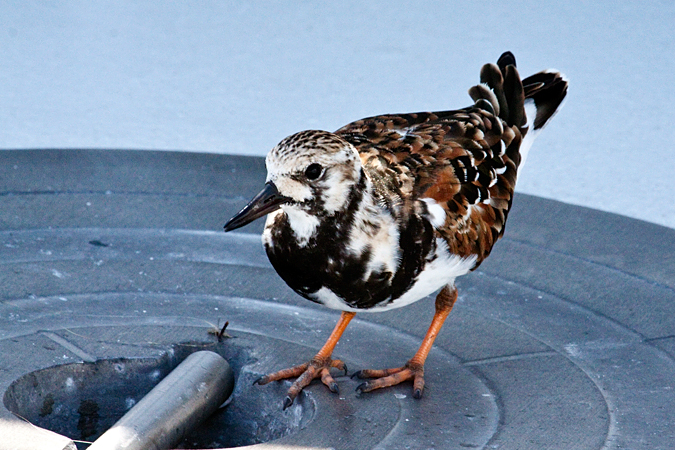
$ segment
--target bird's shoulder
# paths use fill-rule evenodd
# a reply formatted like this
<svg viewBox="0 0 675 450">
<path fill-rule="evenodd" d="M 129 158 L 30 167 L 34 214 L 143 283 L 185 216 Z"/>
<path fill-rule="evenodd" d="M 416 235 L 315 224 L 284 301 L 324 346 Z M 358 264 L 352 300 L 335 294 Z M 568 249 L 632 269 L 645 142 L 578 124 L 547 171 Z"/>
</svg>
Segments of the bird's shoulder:
<svg viewBox="0 0 675 450">
<path fill-rule="evenodd" d="M 401 217 L 415 212 L 431 214 L 429 207 L 436 209 L 436 232 L 447 241 L 452 252 L 464 256 L 477 255 L 479 264 L 488 254 L 494 243 L 502 234 L 515 186 L 522 130 L 515 126 L 510 126 L 496 114 L 488 102 L 480 101 L 469 107 L 451 111 L 380 115 L 359 120 L 341 128 L 335 132 L 356 147 L 361 157 L 364 170 L 371 179 L 378 196 Z M 439 222 L 437 205 L 442 208 L 443 218 Z"/>
</svg>

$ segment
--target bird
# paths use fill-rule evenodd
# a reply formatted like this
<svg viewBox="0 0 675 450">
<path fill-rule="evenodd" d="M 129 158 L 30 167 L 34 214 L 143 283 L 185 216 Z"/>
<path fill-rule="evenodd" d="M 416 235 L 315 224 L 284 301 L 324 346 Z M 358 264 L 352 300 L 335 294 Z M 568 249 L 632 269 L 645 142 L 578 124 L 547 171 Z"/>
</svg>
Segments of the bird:
<svg viewBox="0 0 675 450">
<path fill-rule="evenodd" d="M 521 80 L 513 53 L 505 51 L 495 63 L 482 65 L 479 83 L 468 90 L 473 103 L 465 108 L 445 111 L 379 115 L 352 122 L 333 132 L 318 130 L 301 131 L 283 139 L 266 156 L 267 179 L 262 190 L 223 226 L 226 232 L 234 230 L 267 215 L 261 242 L 273 267 L 289 287 L 308 300 L 342 312 L 326 343 L 310 361 L 257 378 L 256 384 L 295 378 L 284 399 L 283 410 L 289 407 L 302 390 L 318 377 L 334 394 L 340 391 L 330 369 L 348 371 L 344 362 L 331 356 L 335 347 L 355 313 L 384 311 L 400 308 L 436 293 L 434 316 L 417 352 L 400 367 L 381 369 L 362 369 L 352 375 L 364 380 L 356 390 L 360 394 L 412 381 L 414 399 L 423 397 L 425 361 L 458 296 L 455 279 L 476 269 L 489 255 L 496 241 L 503 235 L 514 192 L 518 172 L 535 137 L 559 109 L 567 94 L 568 80 L 557 70 L 544 70 Z"/>
</svg>

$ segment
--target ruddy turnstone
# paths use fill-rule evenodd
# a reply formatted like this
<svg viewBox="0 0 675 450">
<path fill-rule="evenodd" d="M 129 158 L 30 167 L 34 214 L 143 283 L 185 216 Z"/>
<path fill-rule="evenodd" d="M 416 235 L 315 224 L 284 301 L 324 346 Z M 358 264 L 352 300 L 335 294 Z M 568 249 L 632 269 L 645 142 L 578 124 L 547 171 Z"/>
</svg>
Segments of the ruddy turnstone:
<svg viewBox="0 0 675 450">
<path fill-rule="evenodd" d="M 332 358 L 333 349 L 356 312 L 373 312 L 399 308 L 417 301 L 441 289 L 436 298 L 435 315 L 417 353 L 401 367 L 381 370 L 361 370 L 354 375 L 367 380 L 356 390 L 366 392 L 413 380 L 413 396 L 420 399 L 424 385 L 424 364 L 434 341 L 457 298 L 454 279 L 477 268 L 503 234 L 518 172 L 536 135 L 554 115 L 567 93 L 567 82 L 558 71 L 542 71 L 521 81 L 513 54 L 505 52 L 495 64 L 483 65 L 479 84 L 468 90 L 475 104 L 462 109 L 439 112 L 382 115 L 355 121 L 333 132 L 310 130 L 297 133 L 282 140 L 266 157 L 267 177 L 264 189 L 224 226 L 229 232 L 267 214 L 262 241 L 272 265 L 287 284 L 301 296 L 342 312 L 336 327 L 321 350 L 309 362 L 261 377 L 256 382 L 261 385 L 277 380 L 298 377 L 288 391 L 283 408 L 290 406 L 301 390 L 317 377 L 334 393 L 339 390 L 329 371 L 330 367 L 347 371 L 343 362 Z"/>
</svg>

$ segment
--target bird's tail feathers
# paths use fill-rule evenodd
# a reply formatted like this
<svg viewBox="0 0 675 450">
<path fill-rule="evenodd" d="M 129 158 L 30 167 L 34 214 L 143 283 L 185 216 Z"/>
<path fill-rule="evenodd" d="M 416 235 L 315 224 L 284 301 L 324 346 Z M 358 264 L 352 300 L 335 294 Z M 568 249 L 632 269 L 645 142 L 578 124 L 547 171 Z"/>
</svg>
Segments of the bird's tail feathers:
<svg viewBox="0 0 675 450">
<path fill-rule="evenodd" d="M 568 82 L 564 75 L 555 70 L 547 70 L 535 74 L 526 78 L 522 81 L 525 99 L 533 102 L 536 112 L 533 118 L 529 118 L 532 122 L 532 129 L 537 130 L 544 127 L 560 108 L 566 96 L 568 87 Z"/>
<path fill-rule="evenodd" d="M 567 93 L 568 82 L 562 74 L 554 70 L 546 70 L 533 75 L 523 80 L 523 87 L 525 98 L 524 104 L 527 120 L 523 131 L 524 137 L 519 150 L 521 157 L 519 168 L 521 170 L 527 158 L 530 149 L 535 139 L 539 133 L 561 107 Z"/>
<path fill-rule="evenodd" d="M 525 97 L 521 80 L 517 70 L 515 58 L 511 52 L 504 52 L 496 64 L 490 63 L 483 66 L 480 73 L 480 84 L 469 89 L 469 94 L 475 102 L 485 105 L 487 101 L 495 113 L 509 125 L 515 125 L 520 126 L 525 123 L 524 101 Z"/>
<path fill-rule="evenodd" d="M 480 77 L 481 84 L 473 87 L 468 91 L 475 103 L 484 100 L 488 102 L 496 114 L 505 121 L 508 125 L 527 126 L 535 130 L 543 128 L 558 110 L 566 95 L 568 83 L 562 74 L 554 70 L 543 71 L 521 80 L 517 70 L 515 56 L 510 52 L 506 52 L 501 55 L 496 64 L 489 63 L 484 65 L 481 70 Z M 528 117 L 526 110 L 527 103 L 532 103 L 536 111 Z"/>
<path fill-rule="evenodd" d="M 568 82 L 562 74 L 554 70 L 543 71 L 521 80 L 517 71 L 515 56 L 510 52 L 505 52 L 499 59 L 496 64 L 486 64 L 482 67 L 480 77 L 481 84 L 473 87 L 469 90 L 469 94 L 479 107 L 492 111 L 502 119 L 510 126 L 517 125 L 521 130 L 524 136 L 519 152 L 521 157 L 519 167 L 523 165 L 532 143 L 540 130 L 546 125 L 559 109 L 567 93 Z"/>
</svg>

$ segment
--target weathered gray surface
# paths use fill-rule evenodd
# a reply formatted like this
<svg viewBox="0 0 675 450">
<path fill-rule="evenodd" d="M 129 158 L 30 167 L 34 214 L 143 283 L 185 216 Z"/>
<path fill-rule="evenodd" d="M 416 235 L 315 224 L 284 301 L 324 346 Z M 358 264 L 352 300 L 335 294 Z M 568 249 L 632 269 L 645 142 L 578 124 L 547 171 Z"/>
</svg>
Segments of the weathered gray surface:
<svg viewBox="0 0 675 450">
<path fill-rule="evenodd" d="M 523 195 L 517 195 L 505 237 L 479 271 L 459 280 L 460 299 L 428 360 L 425 398 L 414 402 L 408 385 L 356 398 L 356 381 L 340 377 L 341 396 L 332 396 L 322 385 L 312 385 L 295 409 L 280 413 L 285 385 L 249 386 L 256 374 L 296 364 L 313 355 L 331 331 L 338 313 L 319 308 L 295 295 L 279 279 L 267 261 L 257 236 L 262 224 L 258 221 L 239 234 L 222 234 L 222 224 L 259 190 L 265 175 L 261 158 L 176 153 L 107 151 L 0 151 L 0 391 L 26 373 L 55 365 L 108 358 L 141 357 L 152 363 L 193 348 L 211 348 L 229 357 L 238 378 L 234 401 L 216 427 L 238 423 L 242 433 L 233 444 L 251 443 L 285 434 L 278 444 L 349 448 L 647 449 L 675 447 L 672 424 L 675 413 L 675 338 L 675 231 L 630 219 Z M 335 352 L 353 369 L 398 365 L 411 357 L 433 314 L 433 301 L 429 299 L 389 313 L 357 315 Z M 207 330 L 228 320 L 233 338 L 219 343 Z M 34 420 L 48 422 L 50 415 L 38 404 Z M 13 416 L 0 405 L 0 421 Z M 247 416 L 253 410 L 266 417 Z M 77 430 L 77 416 L 70 428 Z"/>
</svg>

